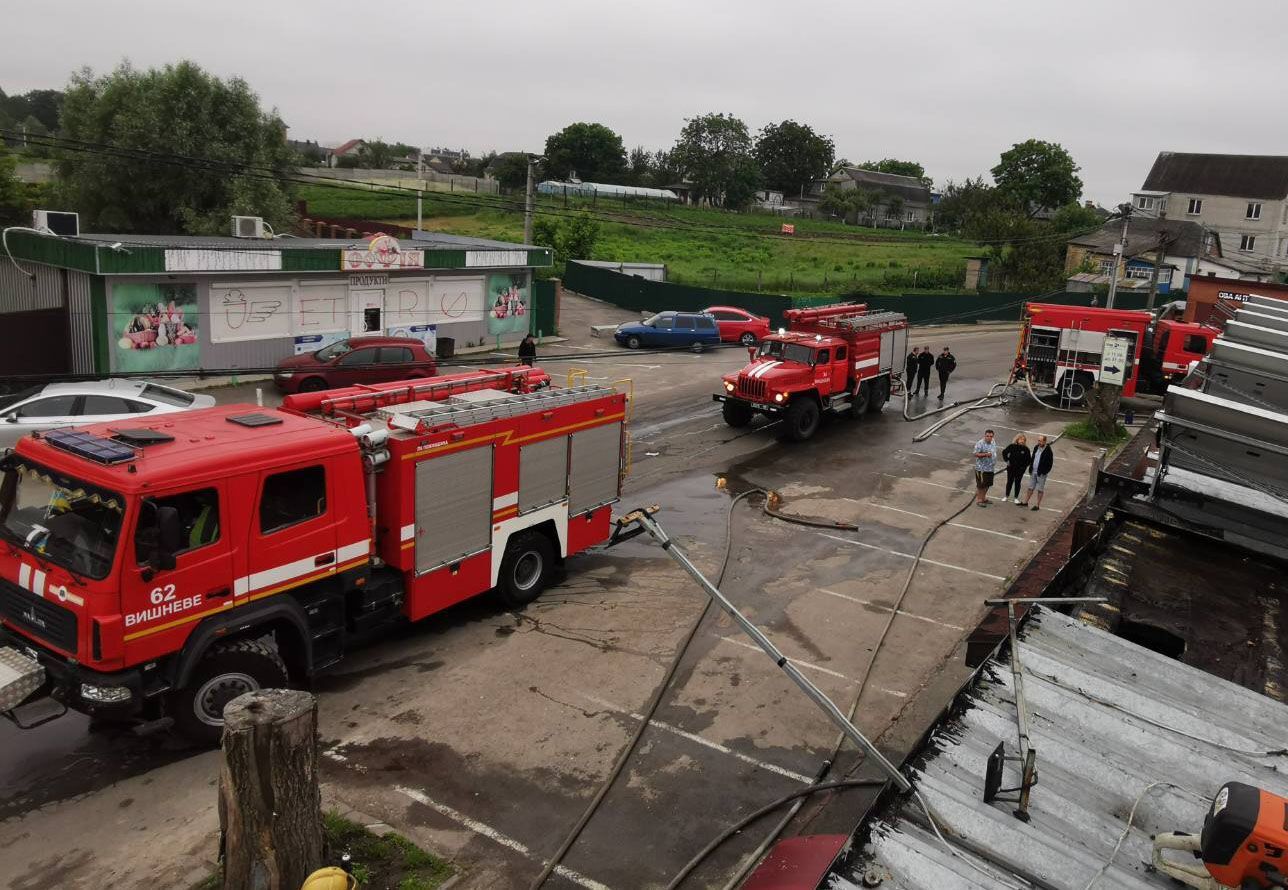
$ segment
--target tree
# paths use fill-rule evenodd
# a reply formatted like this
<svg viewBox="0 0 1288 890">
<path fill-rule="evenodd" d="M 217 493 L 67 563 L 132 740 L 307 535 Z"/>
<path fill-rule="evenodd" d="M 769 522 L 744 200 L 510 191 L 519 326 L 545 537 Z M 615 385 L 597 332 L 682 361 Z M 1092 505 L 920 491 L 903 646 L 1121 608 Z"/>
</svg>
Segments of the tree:
<svg viewBox="0 0 1288 890">
<path fill-rule="evenodd" d="M 755 145 L 755 156 L 766 184 L 790 197 L 802 194 L 815 180 L 826 176 L 831 167 L 835 151 L 832 139 L 815 133 L 811 127 L 786 119 L 779 124 L 767 124 L 761 131 Z"/>
<path fill-rule="evenodd" d="M 991 171 L 1000 194 L 1031 217 L 1040 210 L 1058 208 L 1078 200 L 1081 195 L 1083 183 L 1077 175 L 1079 168 L 1067 151 L 1059 144 L 1033 139 L 1015 145 L 1000 156 L 1000 161 Z"/>
<path fill-rule="evenodd" d="M 911 177 L 919 180 L 929 188 L 932 184 L 932 180 L 925 175 L 924 168 L 919 162 L 887 158 L 880 161 L 869 161 L 859 165 L 860 168 L 878 172 Z"/>
<path fill-rule="evenodd" d="M 567 179 L 574 171 L 583 181 L 600 182 L 618 182 L 626 170 L 626 154 L 621 136 L 603 124 L 579 122 L 571 124 L 547 138 L 545 146 L 545 169 L 556 179 Z"/>
<path fill-rule="evenodd" d="M 492 175 L 504 190 L 526 190 L 528 155 L 522 152 L 507 152 L 497 155 L 492 165 Z"/>
<path fill-rule="evenodd" d="M 904 199 L 898 195 L 892 195 L 885 201 L 886 214 L 886 218 L 900 221 L 902 226 L 904 206 Z"/>
<path fill-rule="evenodd" d="M 396 152 L 395 146 L 380 140 L 365 141 L 357 152 L 358 166 L 370 169 L 386 169 L 392 166 L 394 159 L 402 156 Z"/>
<path fill-rule="evenodd" d="M 750 202 L 760 181 L 759 167 L 752 153 L 752 141 L 745 123 L 731 115 L 711 113 L 687 120 L 670 157 L 685 179 L 693 182 L 693 194 L 696 200 L 706 200 L 713 205 L 736 209 Z"/>
<path fill-rule="evenodd" d="M 127 63 L 99 78 L 86 68 L 72 78 L 63 105 L 62 136 L 130 152 L 156 153 L 152 156 L 124 157 L 102 154 L 69 154 L 58 162 L 58 171 L 71 203 L 90 230 L 166 234 L 210 234 L 227 232 L 230 215 L 260 215 L 281 232 L 295 220 L 291 189 L 284 177 L 292 171 L 293 154 L 286 145 L 286 128 L 275 112 L 265 112 L 246 82 L 238 78 L 223 81 L 188 61 L 140 72 Z M 179 158 L 201 158 L 199 163 Z"/>
<path fill-rule="evenodd" d="M 16 159 L 6 146 L 3 140 L 0 140 L 0 224 L 16 224 L 31 225 L 26 216 L 28 205 L 26 188 L 16 175 Z"/>
<path fill-rule="evenodd" d="M 561 274 L 569 260 L 592 258 L 600 231 L 599 223 L 593 218 L 584 214 L 579 214 L 574 217 L 559 219 L 544 216 L 537 219 L 534 224 L 534 243 L 554 248 L 556 273 Z"/>
<path fill-rule="evenodd" d="M 648 151 L 641 146 L 631 150 L 629 157 L 629 179 L 631 184 L 642 186 L 648 186 L 654 170 L 653 157 Z"/>
</svg>

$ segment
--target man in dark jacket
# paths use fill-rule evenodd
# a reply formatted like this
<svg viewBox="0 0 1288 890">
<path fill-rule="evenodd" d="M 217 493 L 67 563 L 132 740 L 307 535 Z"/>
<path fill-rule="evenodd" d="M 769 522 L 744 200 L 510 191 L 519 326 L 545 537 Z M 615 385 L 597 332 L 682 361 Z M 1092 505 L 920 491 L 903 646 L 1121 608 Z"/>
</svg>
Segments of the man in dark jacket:
<svg viewBox="0 0 1288 890">
<path fill-rule="evenodd" d="M 935 360 L 927 345 L 917 357 L 917 379 L 916 390 L 928 396 L 930 383 L 930 373 L 935 364 Z"/>
<path fill-rule="evenodd" d="M 935 361 L 934 366 L 938 374 L 940 389 L 938 401 L 945 401 L 946 388 L 949 377 L 956 369 L 956 361 L 948 347 L 944 347 L 940 355 Z"/>
<path fill-rule="evenodd" d="M 1031 499 L 1036 491 L 1036 500 L 1030 508 L 1034 511 L 1039 511 L 1047 478 L 1053 466 L 1054 457 L 1052 448 L 1045 435 L 1040 435 L 1032 451 L 1030 462 L 1030 477 L 1023 505 L 1029 505 Z"/>
<path fill-rule="evenodd" d="M 535 361 L 536 353 L 536 346 L 531 334 L 527 334 L 523 339 L 519 345 L 518 350 L 519 361 L 523 364 L 529 366 L 533 366 Z"/>
<path fill-rule="evenodd" d="M 913 389 L 916 383 L 917 365 L 917 359 L 918 353 L 915 347 L 908 352 L 906 359 L 904 380 L 906 389 L 909 395 L 913 395 Z"/>
</svg>

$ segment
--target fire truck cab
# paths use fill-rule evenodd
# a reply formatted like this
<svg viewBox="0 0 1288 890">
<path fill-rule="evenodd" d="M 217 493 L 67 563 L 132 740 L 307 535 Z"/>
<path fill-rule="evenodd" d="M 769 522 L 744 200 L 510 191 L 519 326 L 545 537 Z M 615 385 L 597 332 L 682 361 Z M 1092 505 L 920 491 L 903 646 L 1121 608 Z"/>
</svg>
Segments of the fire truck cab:
<svg viewBox="0 0 1288 890">
<path fill-rule="evenodd" d="M 723 376 L 723 390 L 712 397 L 722 404 L 723 419 L 732 427 L 747 426 L 756 414 L 783 415 L 786 437 L 799 441 L 810 438 L 817 429 L 823 412 L 845 413 L 855 418 L 881 411 L 890 396 L 894 369 L 906 351 L 907 318 L 897 312 L 868 312 L 864 304 L 845 304 L 807 309 L 789 310 L 784 314 L 791 327 L 763 338 L 758 348 L 750 350 L 751 362 L 738 373 Z"/>
<path fill-rule="evenodd" d="M 1152 323 L 1147 330 L 1146 342 L 1141 359 L 1141 388 L 1147 385 L 1149 391 L 1158 394 L 1164 394 L 1168 385 L 1178 382 L 1186 376 L 1194 362 L 1202 360 L 1210 351 L 1213 342 L 1219 334 L 1219 330 L 1209 325 L 1181 321 L 1160 319 Z"/>
<path fill-rule="evenodd" d="M 222 406 L 140 422 L 118 422 L 25 437 L 0 463 L 0 707 L 21 725 L 14 706 L 48 695 L 69 708 L 107 717 L 149 721 L 166 718 L 195 739 L 218 740 L 226 702 L 253 688 L 302 684 L 342 658 L 348 648 L 405 620 L 416 621 L 493 587 L 513 607 L 538 597 L 559 561 L 607 538 L 622 471 L 624 395 L 601 385 L 552 390 L 540 369 L 513 369 L 290 396 L 281 409 Z"/>
</svg>

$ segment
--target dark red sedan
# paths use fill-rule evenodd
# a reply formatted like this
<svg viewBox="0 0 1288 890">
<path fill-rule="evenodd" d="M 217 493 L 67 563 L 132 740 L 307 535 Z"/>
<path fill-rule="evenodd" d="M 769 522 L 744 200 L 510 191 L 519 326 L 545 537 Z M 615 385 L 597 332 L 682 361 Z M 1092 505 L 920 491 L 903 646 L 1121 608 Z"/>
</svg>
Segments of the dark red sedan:
<svg viewBox="0 0 1288 890">
<path fill-rule="evenodd" d="M 712 306 L 702 311 L 715 317 L 721 341 L 726 342 L 739 342 L 747 346 L 755 345 L 770 332 L 770 319 L 755 315 L 737 307 L 721 306 Z"/>
<path fill-rule="evenodd" d="M 383 336 L 364 336 L 350 338 L 332 343 L 315 352 L 289 357 L 279 362 L 274 373 L 274 384 L 283 393 L 312 392 L 333 388 L 398 380 L 411 380 L 431 377 L 437 374 L 437 362 L 420 339 Z"/>
</svg>

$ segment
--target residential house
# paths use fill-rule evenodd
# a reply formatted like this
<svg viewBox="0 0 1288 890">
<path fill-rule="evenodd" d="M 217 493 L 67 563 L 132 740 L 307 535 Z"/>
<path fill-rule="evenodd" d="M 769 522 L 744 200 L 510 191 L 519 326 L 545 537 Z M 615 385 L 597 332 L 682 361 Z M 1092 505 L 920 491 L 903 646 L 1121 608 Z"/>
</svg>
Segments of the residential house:
<svg viewBox="0 0 1288 890">
<path fill-rule="evenodd" d="M 846 191 L 861 189 L 876 195 L 876 203 L 870 212 L 863 214 L 864 220 L 880 226 L 895 227 L 925 227 L 931 217 L 932 198 L 930 190 L 919 178 L 878 172 L 851 166 L 841 166 L 825 179 L 817 180 L 803 200 L 812 203 L 820 200 L 826 188 L 830 186 Z"/>
<path fill-rule="evenodd" d="M 1238 272 L 1220 265 L 1222 240 L 1195 222 L 1133 216 L 1128 221 L 1127 246 L 1122 258 L 1115 258 L 1115 246 L 1122 240 L 1122 224 L 1120 220 L 1112 220 L 1093 232 L 1068 239 L 1066 255 L 1066 273 L 1077 282 L 1077 289 L 1085 290 L 1096 284 L 1107 284 L 1115 269 L 1121 285 L 1140 286 L 1135 282 L 1143 282 L 1146 288 L 1151 280 L 1160 244 L 1164 249 L 1163 263 L 1159 270 L 1158 293 L 1168 293 L 1174 290 L 1185 290 L 1191 277 L 1211 274 L 1216 277 L 1239 278 Z"/>
<path fill-rule="evenodd" d="M 329 166 L 333 167 L 337 166 L 340 158 L 357 155 L 366 145 L 365 141 L 361 139 L 351 139 L 330 150 L 329 160 L 328 158 Z"/>
<path fill-rule="evenodd" d="M 1140 191 L 1133 193 L 1132 204 L 1136 215 L 1196 222 L 1219 234 L 1227 256 L 1239 256 L 1264 272 L 1288 271 L 1288 156 L 1271 156 L 1160 152 Z"/>
</svg>

